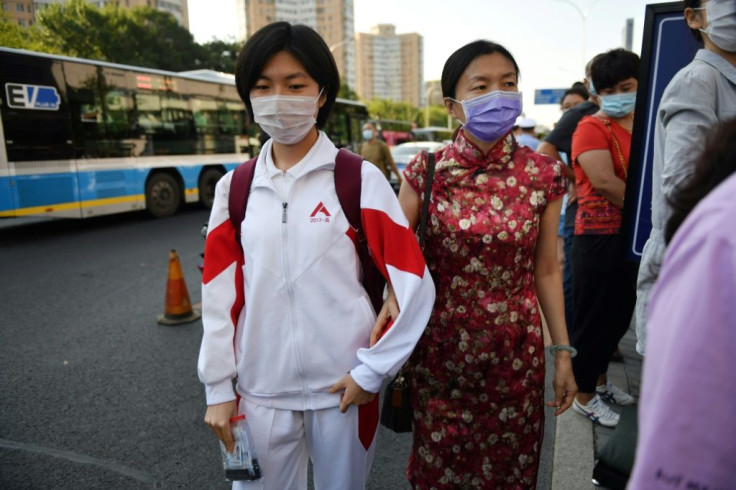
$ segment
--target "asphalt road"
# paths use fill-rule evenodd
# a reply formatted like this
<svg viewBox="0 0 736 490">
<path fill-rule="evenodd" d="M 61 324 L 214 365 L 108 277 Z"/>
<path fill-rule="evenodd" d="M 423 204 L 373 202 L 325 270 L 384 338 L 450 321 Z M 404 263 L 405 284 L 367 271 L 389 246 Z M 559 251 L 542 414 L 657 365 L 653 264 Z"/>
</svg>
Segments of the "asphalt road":
<svg viewBox="0 0 736 490">
<path fill-rule="evenodd" d="M 134 489 L 167 488 L 208 489 L 229 488 L 221 468 L 216 440 L 203 423 L 205 407 L 203 389 L 197 378 L 196 365 L 202 329 L 200 320 L 174 328 L 157 325 L 156 316 L 163 312 L 167 278 L 169 249 L 178 251 L 192 303 L 201 301 L 199 261 L 204 242 L 199 232 L 209 213 L 191 206 L 170 219 L 155 220 L 138 213 L 80 221 L 0 221 L 0 481 L 0 489 L 72 488 L 77 489 Z M 401 490 L 409 488 L 404 476 L 412 436 L 395 434 L 381 428 L 369 489 Z M 551 442 L 552 432 L 546 438 L 539 488 L 547 488 Z"/>
</svg>

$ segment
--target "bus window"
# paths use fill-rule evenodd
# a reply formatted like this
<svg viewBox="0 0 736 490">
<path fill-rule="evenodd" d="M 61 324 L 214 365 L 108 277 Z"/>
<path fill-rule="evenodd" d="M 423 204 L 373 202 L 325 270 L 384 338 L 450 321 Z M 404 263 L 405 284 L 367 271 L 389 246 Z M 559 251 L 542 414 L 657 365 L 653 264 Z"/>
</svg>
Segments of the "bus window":
<svg viewBox="0 0 736 490">
<path fill-rule="evenodd" d="M 200 97 L 196 97 L 191 100 L 192 109 L 195 128 L 197 141 L 196 146 L 196 153 L 203 154 L 215 153 L 216 144 L 215 143 L 215 137 L 217 126 L 218 117 L 217 112 L 217 103 L 215 99 Z"/>
<path fill-rule="evenodd" d="M 368 118 L 367 108 L 361 103 L 354 101 L 343 99 L 337 99 L 325 126 L 324 130 L 338 148 L 347 148 L 358 153 L 362 140 L 362 127 Z"/>
<path fill-rule="evenodd" d="M 226 101 L 219 101 L 218 112 L 219 129 L 216 148 L 217 153 L 236 153 L 236 144 L 239 144 L 239 137 L 243 135 L 247 135 L 247 128 L 245 122 L 245 107 L 242 102 L 224 100 Z M 247 152 L 252 154 L 252 151 Z"/>
<path fill-rule="evenodd" d="M 163 127 L 161 104 L 158 95 L 149 93 L 142 93 L 140 92 L 135 94 L 135 103 L 138 116 L 137 123 L 143 133 L 146 137 L 147 143 L 145 149 L 144 154 L 149 155 L 159 154 L 155 149 L 154 135 L 161 132 Z"/>
<path fill-rule="evenodd" d="M 193 131 L 193 119 L 186 96 L 170 92 L 165 92 L 161 94 L 162 124 L 162 131 L 156 135 L 157 141 L 157 150 L 158 154 L 192 154 L 193 148 L 190 135 Z"/>
</svg>

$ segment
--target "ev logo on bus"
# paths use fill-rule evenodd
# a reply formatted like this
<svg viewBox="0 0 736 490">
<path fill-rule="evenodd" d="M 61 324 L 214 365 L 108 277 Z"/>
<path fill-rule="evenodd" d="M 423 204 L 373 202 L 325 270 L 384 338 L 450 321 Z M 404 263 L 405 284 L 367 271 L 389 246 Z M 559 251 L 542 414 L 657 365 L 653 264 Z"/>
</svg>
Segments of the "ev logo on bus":
<svg viewBox="0 0 736 490">
<path fill-rule="evenodd" d="M 6 92 L 8 104 L 11 108 L 37 110 L 50 110 L 55 111 L 59 110 L 60 98 L 55 87 L 47 86 L 7 83 L 6 86 Z"/>
</svg>

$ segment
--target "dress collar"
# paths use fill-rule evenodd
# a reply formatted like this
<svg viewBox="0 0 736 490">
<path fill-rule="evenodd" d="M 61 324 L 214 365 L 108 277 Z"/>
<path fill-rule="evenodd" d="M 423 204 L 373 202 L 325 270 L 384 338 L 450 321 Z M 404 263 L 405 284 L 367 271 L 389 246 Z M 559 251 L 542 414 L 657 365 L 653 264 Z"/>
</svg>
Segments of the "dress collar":
<svg viewBox="0 0 736 490">
<path fill-rule="evenodd" d="M 480 148 L 466 137 L 462 129 L 458 134 L 453 146 L 456 158 L 452 158 L 457 166 L 476 169 L 481 168 L 496 169 L 496 170 L 505 168 L 512 159 L 518 146 L 512 132 L 510 131 L 490 148 L 486 155 Z"/>
</svg>

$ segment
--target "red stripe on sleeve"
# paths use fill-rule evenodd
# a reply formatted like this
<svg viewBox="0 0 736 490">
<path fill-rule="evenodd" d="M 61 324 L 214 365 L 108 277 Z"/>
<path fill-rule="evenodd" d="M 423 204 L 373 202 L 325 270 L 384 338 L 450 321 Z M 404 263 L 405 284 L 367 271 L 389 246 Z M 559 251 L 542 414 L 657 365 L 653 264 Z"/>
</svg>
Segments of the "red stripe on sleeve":
<svg viewBox="0 0 736 490">
<path fill-rule="evenodd" d="M 204 265 L 202 282 L 206 285 L 231 265 L 236 262 L 234 289 L 236 293 L 236 298 L 231 310 L 231 317 L 233 326 L 237 325 L 237 319 L 244 305 L 244 284 L 242 268 L 244 261 L 243 253 L 240 244 L 236 242 L 234 228 L 229 218 L 208 233 L 205 245 Z"/>
<path fill-rule="evenodd" d="M 203 276 L 202 278 L 203 284 L 207 284 L 221 273 L 234 262 L 238 262 L 241 266 L 243 262 L 243 256 L 240 244 L 236 242 L 234 229 L 231 220 L 225 220 L 213 230 L 209 232 L 206 239 L 205 248 Z"/>
<path fill-rule="evenodd" d="M 383 211 L 363 208 L 361 212 L 362 221 L 371 254 L 377 266 L 385 278 L 389 276 L 385 266 L 390 265 L 402 271 L 422 277 L 425 269 L 425 261 L 414 234 L 407 228 L 396 223 Z"/>
</svg>

